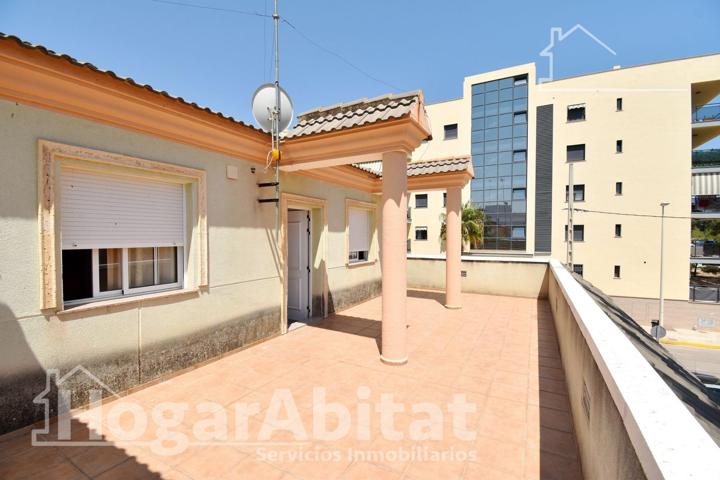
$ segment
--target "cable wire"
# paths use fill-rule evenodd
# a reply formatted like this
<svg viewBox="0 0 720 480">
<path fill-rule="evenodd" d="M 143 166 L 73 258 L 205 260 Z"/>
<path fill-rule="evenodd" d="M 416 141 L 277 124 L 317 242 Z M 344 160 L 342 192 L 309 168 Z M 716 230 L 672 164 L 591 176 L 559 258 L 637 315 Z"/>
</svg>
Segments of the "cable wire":
<svg viewBox="0 0 720 480">
<path fill-rule="evenodd" d="M 192 8 L 205 9 L 209 10 L 229 12 L 250 16 L 272 18 L 272 15 L 251 11 L 247 11 L 220 7 L 216 7 L 196 4 L 176 1 L 172 0 L 149 0 L 153 2 Z"/>
<path fill-rule="evenodd" d="M 287 25 L 306 41 L 318 49 L 336 58 L 369 79 L 386 86 L 397 92 L 401 91 L 402 89 L 371 74 L 360 67 L 339 53 L 332 50 L 322 45 L 314 40 L 303 32 L 286 18 L 282 17 L 281 21 Z M 153 2 L 185 7 L 235 13 L 249 16 L 253 16 L 263 18 L 272 18 L 272 15 L 264 13 L 249 11 L 220 7 L 215 7 L 190 3 L 171 0 L 149 0 Z"/>
<path fill-rule="evenodd" d="M 573 208 L 573 211 L 584 213 L 591 213 L 611 215 L 624 216 L 647 218 L 663 218 L 663 215 L 643 214 L 632 213 L 614 212 L 608 211 L 596 210 L 577 208 Z M 665 215 L 664 218 L 669 219 L 684 219 L 697 220 L 699 219 L 688 216 L 675 216 Z M 567 210 L 567 207 L 563 209 L 563 210 Z"/>
<path fill-rule="evenodd" d="M 309 43 L 328 54 L 332 55 L 368 78 L 378 83 L 385 85 L 395 91 L 403 90 L 398 87 L 374 76 L 361 68 L 344 57 L 340 54 L 321 45 L 309 37 L 301 31 L 294 25 L 284 18 L 281 20 L 290 27 L 301 37 Z"/>
</svg>

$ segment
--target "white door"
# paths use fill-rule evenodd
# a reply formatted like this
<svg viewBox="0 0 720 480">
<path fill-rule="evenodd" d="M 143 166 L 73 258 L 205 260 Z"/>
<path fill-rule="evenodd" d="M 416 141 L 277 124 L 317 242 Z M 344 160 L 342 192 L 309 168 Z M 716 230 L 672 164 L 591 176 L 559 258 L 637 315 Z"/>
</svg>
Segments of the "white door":
<svg viewBox="0 0 720 480">
<path fill-rule="evenodd" d="M 309 248 L 309 238 L 310 232 L 309 211 L 304 211 L 293 210 L 288 212 L 288 258 L 287 262 L 288 268 L 288 321 L 303 321 L 309 317 L 309 282 L 310 276 L 309 259 L 310 255 Z"/>
</svg>

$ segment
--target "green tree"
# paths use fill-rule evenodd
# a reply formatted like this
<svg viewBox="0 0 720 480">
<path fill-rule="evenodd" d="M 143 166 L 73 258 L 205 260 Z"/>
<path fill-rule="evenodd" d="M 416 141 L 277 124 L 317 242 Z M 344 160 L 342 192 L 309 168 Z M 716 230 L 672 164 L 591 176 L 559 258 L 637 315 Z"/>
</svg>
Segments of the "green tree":
<svg viewBox="0 0 720 480">
<path fill-rule="evenodd" d="M 462 249 L 463 252 L 466 243 L 477 247 L 482 245 L 484 241 L 484 236 L 485 214 L 483 210 L 475 207 L 469 202 L 463 206 L 461 214 L 461 221 Z M 440 215 L 441 227 L 440 236 L 441 240 L 446 240 L 447 236 L 446 227 L 447 221 L 445 212 Z"/>
</svg>

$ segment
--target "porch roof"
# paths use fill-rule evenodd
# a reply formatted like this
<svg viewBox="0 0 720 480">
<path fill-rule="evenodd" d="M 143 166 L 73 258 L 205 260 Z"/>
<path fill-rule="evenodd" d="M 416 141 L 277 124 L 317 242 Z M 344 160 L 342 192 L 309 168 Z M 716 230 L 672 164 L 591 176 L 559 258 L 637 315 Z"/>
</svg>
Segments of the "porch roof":
<svg viewBox="0 0 720 480">
<path fill-rule="evenodd" d="M 412 116 L 417 116 L 421 121 L 422 96 L 422 91 L 413 91 L 399 94 L 389 94 L 369 99 L 365 98 L 315 109 L 297 115 L 298 123 L 283 136 L 288 139 L 310 135 L 314 135 L 364 126 L 390 120 L 394 120 Z M 428 135 L 428 140 L 432 137 Z"/>
<path fill-rule="evenodd" d="M 471 156 L 458 156 L 456 157 L 448 157 L 422 161 L 417 161 L 409 163 L 407 169 L 407 173 L 408 177 L 456 172 L 468 171 L 472 174 Z M 369 162 L 354 164 L 352 166 L 381 178 L 382 176 L 382 161 L 376 161 L 374 162 Z"/>
</svg>

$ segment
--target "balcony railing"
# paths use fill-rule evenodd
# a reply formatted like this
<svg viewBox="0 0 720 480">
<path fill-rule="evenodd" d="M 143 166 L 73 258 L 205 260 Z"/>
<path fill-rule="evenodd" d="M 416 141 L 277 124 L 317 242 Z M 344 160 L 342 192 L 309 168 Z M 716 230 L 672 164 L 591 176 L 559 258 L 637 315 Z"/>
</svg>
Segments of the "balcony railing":
<svg viewBox="0 0 720 480">
<path fill-rule="evenodd" d="M 720 103 L 713 104 L 708 104 L 698 108 L 693 109 L 692 118 L 693 123 L 714 122 L 720 121 Z"/>
<path fill-rule="evenodd" d="M 691 243 L 690 250 L 691 248 L 690 254 L 691 258 L 720 258 L 720 245 L 713 241 L 695 241 Z"/>
<path fill-rule="evenodd" d="M 691 285 L 689 288 L 689 297 L 690 301 L 697 302 L 705 302 L 720 303 L 720 287 L 697 286 Z"/>
<path fill-rule="evenodd" d="M 703 149 L 699 150 L 694 150 L 692 153 L 692 168 L 705 168 L 716 167 L 720 166 L 720 149 Z"/>
<path fill-rule="evenodd" d="M 691 213 L 712 214 L 720 214 L 720 195 L 693 195 L 691 202 Z"/>
</svg>

